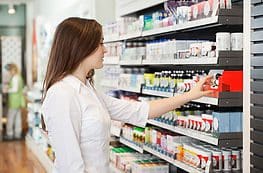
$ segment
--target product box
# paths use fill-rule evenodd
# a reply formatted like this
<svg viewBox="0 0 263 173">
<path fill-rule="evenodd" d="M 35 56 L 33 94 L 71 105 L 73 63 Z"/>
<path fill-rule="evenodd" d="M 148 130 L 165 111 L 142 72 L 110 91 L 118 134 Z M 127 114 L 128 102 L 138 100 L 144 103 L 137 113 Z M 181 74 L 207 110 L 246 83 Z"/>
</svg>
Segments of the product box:
<svg viewBox="0 0 263 173">
<path fill-rule="evenodd" d="M 210 70 L 208 74 L 214 76 L 211 82 L 213 83 L 209 85 L 204 85 L 204 90 L 214 90 L 215 92 L 211 94 L 211 97 L 217 97 L 219 96 L 219 92 L 242 92 L 243 90 L 243 71 L 241 70 L 236 71 L 222 70 Z"/>
<path fill-rule="evenodd" d="M 242 92 L 243 90 L 243 71 L 239 70 L 240 71 L 224 71 L 222 75 L 222 76 L 219 77 L 219 90 L 220 92 L 224 91 L 235 92 Z"/>
<path fill-rule="evenodd" d="M 233 132 L 241 132 L 242 130 L 242 122 L 241 113 L 239 112 L 231 112 L 229 113 L 230 117 L 230 131 Z"/>
<path fill-rule="evenodd" d="M 213 117 L 213 132 L 216 133 L 225 133 L 230 132 L 230 119 L 229 112 L 214 112 L 212 113 Z"/>
</svg>

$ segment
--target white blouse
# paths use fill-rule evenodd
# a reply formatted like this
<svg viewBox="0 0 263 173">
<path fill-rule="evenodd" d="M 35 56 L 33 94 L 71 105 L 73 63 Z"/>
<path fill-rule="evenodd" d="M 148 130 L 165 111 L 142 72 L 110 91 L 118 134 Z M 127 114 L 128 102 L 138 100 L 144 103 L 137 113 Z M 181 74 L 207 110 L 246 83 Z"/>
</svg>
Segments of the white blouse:
<svg viewBox="0 0 263 173">
<path fill-rule="evenodd" d="M 56 157 L 54 169 L 53 173 L 109 173 L 109 151 L 110 129 L 110 119 L 117 120 L 141 126 L 145 126 L 148 118 L 149 104 L 145 102 L 132 102 L 121 100 L 107 96 L 107 95 L 98 93 L 87 81 L 86 85 L 72 75 L 68 75 L 63 79 L 52 86 L 48 91 L 42 107 L 43 114 L 45 123 L 48 130 L 48 134 L 52 147 L 54 148 Z"/>
</svg>

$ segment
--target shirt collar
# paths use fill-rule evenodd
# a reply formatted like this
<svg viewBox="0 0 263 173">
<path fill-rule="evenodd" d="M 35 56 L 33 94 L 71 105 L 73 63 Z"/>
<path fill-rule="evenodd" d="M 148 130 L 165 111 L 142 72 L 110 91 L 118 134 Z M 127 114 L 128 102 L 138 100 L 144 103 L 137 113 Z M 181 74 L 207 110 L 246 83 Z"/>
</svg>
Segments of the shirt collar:
<svg viewBox="0 0 263 173">
<path fill-rule="evenodd" d="M 68 75 L 61 80 L 64 81 L 70 85 L 79 93 L 80 93 L 82 87 L 87 88 L 89 85 L 88 84 L 86 85 L 76 77 L 75 76 L 70 74 L 71 75 Z M 85 82 L 88 83 L 88 82 L 89 81 Z"/>
</svg>

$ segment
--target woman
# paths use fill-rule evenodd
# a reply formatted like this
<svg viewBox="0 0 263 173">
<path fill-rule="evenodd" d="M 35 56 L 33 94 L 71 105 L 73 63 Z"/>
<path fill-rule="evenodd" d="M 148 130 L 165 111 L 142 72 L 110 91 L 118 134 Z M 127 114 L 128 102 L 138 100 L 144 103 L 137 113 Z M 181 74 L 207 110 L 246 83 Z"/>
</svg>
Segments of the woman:
<svg viewBox="0 0 263 173">
<path fill-rule="evenodd" d="M 204 79 L 191 91 L 176 97 L 169 98 L 148 102 L 139 102 L 131 103 L 126 101 L 115 99 L 100 93 L 94 88 L 92 78 L 95 69 L 99 69 L 103 67 L 103 56 L 107 51 L 103 44 L 102 26 L 94 20 L 76 18 L 68 18 L 58 25 L 56 30 L 48 64 L 47 71 L 44 83 L 44 94 L 43 111 L 44 119 L 52 145 L 54 148 L 56 156 L 54 172 L 65 173 L 109 173 L 109 150 L 110 128 L 110 119 L 118 120 L 141 126 L 145 126 L 148 118 L 153 118 L 179 107 L 192 99 L 196 99 L 211 92 L 209 91 L 202 91 L 202 86 L 208 78 Z"/>
<path fill-rule="evenodd" d="M 21 108 L 25 106 L 25 102 L 23 94 L 23 89 L 24 85 L 22 77 L 16 64 L 12 63 L 10 63 L 5 66 L 11 77 L 11 78 L 7 87 L 4 92 L 8 92 L 8 105 L 7 126 L 7 132 L 6 139 L 9 140 L 16 139 L 20 139 L 22 134 L 22 129 L 21 112 Z"/>
</svg>

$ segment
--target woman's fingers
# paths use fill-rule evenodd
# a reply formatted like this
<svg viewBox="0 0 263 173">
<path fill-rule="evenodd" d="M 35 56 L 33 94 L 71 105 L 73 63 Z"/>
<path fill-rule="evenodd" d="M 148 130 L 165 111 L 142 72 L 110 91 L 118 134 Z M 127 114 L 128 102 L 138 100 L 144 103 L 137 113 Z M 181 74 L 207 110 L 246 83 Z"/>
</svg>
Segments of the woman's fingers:
<svg viewBox="0 0 263 173">
<path fill-rule="evenodd" d="M 208 91 L 203 91 L 203 95 L 206 96 L 210 95 L 215 91 L 211 90 L 206 90 Z"/>
</svg>

